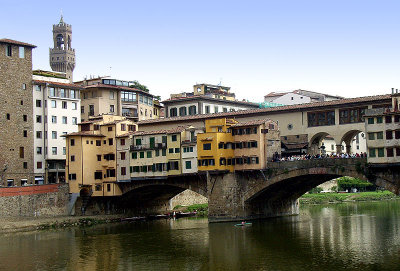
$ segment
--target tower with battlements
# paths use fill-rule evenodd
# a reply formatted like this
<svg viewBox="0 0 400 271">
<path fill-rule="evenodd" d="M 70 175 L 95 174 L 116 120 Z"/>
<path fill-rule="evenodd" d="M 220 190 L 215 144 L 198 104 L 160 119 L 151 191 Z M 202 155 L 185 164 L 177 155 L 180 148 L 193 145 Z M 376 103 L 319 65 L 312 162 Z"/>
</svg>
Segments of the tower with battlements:
<svg viewBox="0 0 400 271">
<path fill-rule="evenodd" d="M 61 15 L 60 23 L 53 25 L 53 34 L 54 48 L 50 48 L 50 65 L 53 71 L 61 72 L 66 73 L 66 76 L 72 83 L 73 79 L 73 71 L 75 67 L 75 49 L 72 49 L 71 45 L 72 33 L 72 29 L 71 25 L 65 23 Z"/>
</svg>

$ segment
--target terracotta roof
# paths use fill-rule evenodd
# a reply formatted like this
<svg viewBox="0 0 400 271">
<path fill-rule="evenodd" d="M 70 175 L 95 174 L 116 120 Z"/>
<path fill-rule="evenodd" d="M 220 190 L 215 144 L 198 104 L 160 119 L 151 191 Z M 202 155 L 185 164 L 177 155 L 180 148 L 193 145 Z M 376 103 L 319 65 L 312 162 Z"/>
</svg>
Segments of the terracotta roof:
<svg viewBox="0 0 400 271">
<path fill-rule="evenodd" d="M 250 106 L 259 107 L 259 104 L 245 101 L 227 100 L 210 97 L 202 95 L 194 95 L 196 96 L 184 97 L 180 97 L 172 98 L 162 101 L 162 103 L 166 104 L 181 101 L 187 101 L 203 99 L 212 101 L 216 101 L 228 103 L 239 104 Z"/>
<path fill-rule="evenodd" d="M 132 131 L 129 131 L 129 132 L 116 136 L 116 138 L 118 138 L 127 137 L 134 134 L 136 132 Z"/>
<path fill-rule="evenodd" d="M 238 117 L 242 116 L 251 115 L 268 114 L 285 113 L 289 111 L 295 111 L 311 109 L 316 110 L 323 110 L 330 106 L 344 105 L 348 105 L 352 104 L 357 103 L 357 106 L 363 106 L 365 103 L 378 101 L 391 102 L 391 94 L 381 95 L 352 98 L 330 101 L 319 102 L 303 104 L 281 106 L 277 107 L 243 110 L 232 112 L 225 112 L 210 114 L 202 114 L 180 117 L 172 117 L 159 119 L 145 120 L 138 122 L 138 126 L 156 123 L 173 122 L 185 121 L 190 120 L 200 120 L 212 118 L 231 117 Z"/>
<path fill-rule="evenodd" d="M 48 84 L 54 86 L 64 86 L 77 89 L 81 89 L 83 88 L 75 84 L 71 84 L 67 83 L 56 82 L 40 80 L 33 80 L 33 83 L 36 84 Z"/>
<path fill-rule="evenodd" d="M 231 127 L 235 127 L 252 126 L 259 125 L 269 122 L 271 122 L 276 123 L 270 119 L 261 119 L 259 120 L 254 120 L 246 122 L 244 122 L 240 123 L 240 122 L 231 126 Z"/>
<path fill-rule="evenodd" d="M 17 45 L 23 46 L 27 47 L 36 48 L 36 46 L 31 44 L 18 41 L 9 39 L 0 39 L 0 43 L 5 43 Z"/>
<path fill-rule="evenodd" d="M 105 137 L 104 135 L 100 134 L 95 134 L 94 131 L 80 131 L 78 132 L 70 133 L 66 135 L 61 135 L 64 136 L 86 136 L 101 137 Z"/>
<path fill-rule="evenodd" d="M 282 142 L 283 145 L 288 149 L 300 149 L 304 148 L 308 146 L 308 143 L 298 143 L 294 144 L 290 143 L 286 143 Z"/>
<path fill-rule="evenodd" d="M 264 96 L 265 97 L 277 97 L 282 96 L 290 92 L 281 92 L 279 93 L 275 92 L 271 92 Z"/>
<path fill-rule="evenodd" d="M 134 88 L 130 87 L 119 86 L 104 84 L 98 83 L 100 84 L 96 84 L 82 87 L 85 89 L 96 88 L 109 88 L 123 90 L 134 91 L 142 93 L 152 97 L 154 97 L 154 95 L 153 95 L 148 92 Z"/>
<path fill-rule="evenodd" d="M 178 126 L 175 128 L 171 129 L 167 129 L 152 131 L 138 131 L 131 133 L 135 136 L 146 135 L 165 134 L 170 134 L 179 133 L 190 127 L 191 126 L 182 127 L 184 126 Z"/>
</svg>

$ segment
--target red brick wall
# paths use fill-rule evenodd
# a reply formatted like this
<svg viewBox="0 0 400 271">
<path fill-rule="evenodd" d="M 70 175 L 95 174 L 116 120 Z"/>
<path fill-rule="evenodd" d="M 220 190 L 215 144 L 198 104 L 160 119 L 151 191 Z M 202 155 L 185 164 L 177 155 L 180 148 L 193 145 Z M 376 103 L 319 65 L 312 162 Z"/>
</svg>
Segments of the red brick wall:
<svg viewBox="0 0 400 271">
<path fill-rule="evenodd" d="M 0 197 L 15 196 L 27 195 L 40 194 L 50 193 L 54 192 L 58 192 L 60 184 L 48 184 L 46 185 L 25 186 L 19 187 L 6 187 L 0 188 Z"/>
</svg>

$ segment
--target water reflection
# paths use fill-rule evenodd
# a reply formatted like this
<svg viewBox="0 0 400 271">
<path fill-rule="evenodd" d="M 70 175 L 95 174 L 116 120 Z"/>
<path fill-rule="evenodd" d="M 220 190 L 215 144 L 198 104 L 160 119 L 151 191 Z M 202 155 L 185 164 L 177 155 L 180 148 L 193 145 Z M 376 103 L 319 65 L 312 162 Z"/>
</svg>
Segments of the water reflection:
<svg viewBox="0 0 400 271">
<path fill-rule="evenodd" d="M 400 219 L 399 214 L 400 202 L 390 201 L 388 202 L 360 203 L 304 207 L 299 216 L 253 222 L 251 227 L 234 227 L 234 223 L 208 224 L 206 219 L 193 219 L 165 220 L 114 225 L 103 225 L 85 229 L 72 229 L 61 231 L 0 235 L 0 270 L 397 270 L 400 266 L 399 258 L 400 246 Z"/>
</svg>

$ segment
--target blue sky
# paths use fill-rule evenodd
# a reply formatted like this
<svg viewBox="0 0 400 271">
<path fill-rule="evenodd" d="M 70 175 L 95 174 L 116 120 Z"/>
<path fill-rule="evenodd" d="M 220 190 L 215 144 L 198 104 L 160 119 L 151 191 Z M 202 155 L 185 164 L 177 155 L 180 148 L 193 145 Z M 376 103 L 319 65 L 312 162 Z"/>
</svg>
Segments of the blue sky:
<svg viewBox="0 0 400 271">
<path fill-rule="evenodd" d="M 228 86 L 236 93 L 238 98 L 253 101 L 262 101 L 264 95 L 272 91 L 304 89 L 349 97 L 363 96 L 389 93 L 391 87 L 400 88 L 399 78 L 400 42 L 399 1 L 339 1 L 189 1 L 69 1 L 4 1 L 0 14 L 0 38 L 9 38 L 34 44 L 38 46 L 34 51 L 33 65 L 35 69 L 50 70 L 48 53 L 52 43 L 52 24 L 58 23 L 62 9 L 65 22 L 73 25 L 72 46 L 76 51 L 77 63 L 73 79 L 79 80 L 86 76 L 108 75 L 125 80 L 136 80 L 148 86 L 153 94 L 167 98 L 171 92 L 192 91 L 193 84 L 203 82 Z"/>
</svg>

